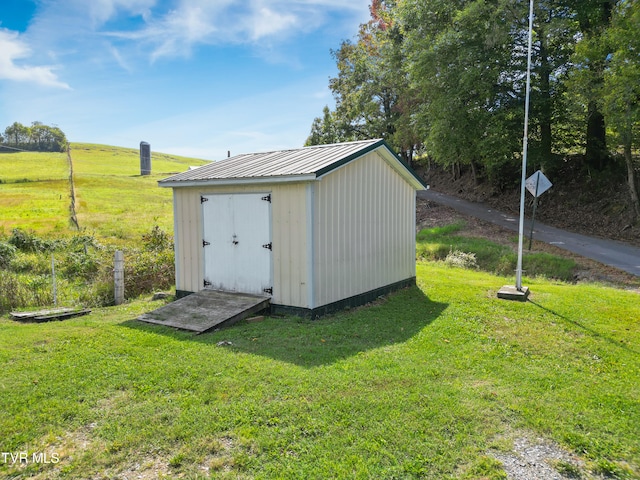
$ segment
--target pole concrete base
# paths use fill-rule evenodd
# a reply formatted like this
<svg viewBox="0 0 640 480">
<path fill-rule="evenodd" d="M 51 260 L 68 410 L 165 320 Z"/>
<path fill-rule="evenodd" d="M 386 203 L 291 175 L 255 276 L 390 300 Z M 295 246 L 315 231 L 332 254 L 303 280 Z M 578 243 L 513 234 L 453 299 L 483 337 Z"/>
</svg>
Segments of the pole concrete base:
<svg viewBox="0 0 640 480">
<path fill-rule="evenodd" d="M 509 286 L 504 286 L 498 291 L 497 296 L 501 299 L 521 301 L 526 302 L 529 295 L 530 291 L 528 287 L 523 286 L 521 290 L 517 290 L 516 286 Z"/>
</svg>

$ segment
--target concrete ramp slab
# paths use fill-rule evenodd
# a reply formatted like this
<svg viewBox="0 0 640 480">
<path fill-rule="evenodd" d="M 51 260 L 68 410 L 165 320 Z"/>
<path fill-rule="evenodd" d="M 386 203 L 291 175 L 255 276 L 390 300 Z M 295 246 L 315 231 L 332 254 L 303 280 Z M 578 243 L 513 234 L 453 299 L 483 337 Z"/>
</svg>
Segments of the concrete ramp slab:
<svg viewBox="0 0 640 480">
<path fill-rule="evenodd" d="M 270 301 L 270 297 L 259 296 L 240 293 L 211 290 L 203 290 L 182 298 L 151 312 L 141 315 L 137 319 L 147 323 L 158 324 L 201 333 L 212 329 L 230 325 L 268 307 Z"/>
</svg>

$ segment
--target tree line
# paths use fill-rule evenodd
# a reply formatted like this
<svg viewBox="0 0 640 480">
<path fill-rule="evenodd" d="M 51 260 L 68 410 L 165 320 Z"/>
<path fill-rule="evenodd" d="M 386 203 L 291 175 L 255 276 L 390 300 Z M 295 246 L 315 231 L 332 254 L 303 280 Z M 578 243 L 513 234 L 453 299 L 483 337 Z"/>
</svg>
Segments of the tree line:
<svg viewBox="0 0 640 480">
<path fill-rule="evenodd" d="M 64 152 L 67 148 L 67 138 L 63 131 L 57 126 L 49 126 L 35 120 L 30 126 L 25 126 L 18 122 L 15 122 L 4 130 L 4 134 L 0 134 L 0 151 L 12 151 L 21 150 L 47 152 Z"/>
<path fill-rule="evenodd" d="M 307 145 L 371 138 L 385 138 L 410 165 L 417 153 L 444 167 L 470 170 L 478 181 L 489 181 L 499 188 L 511 186 L 519 180 L 522 151 L 528 36 L 529 0 L 372 0 L 370 21 L 361 25 L 354 41 L 346 40 L 332 54 L 337 64 L 338 75 L 328 81 L 336 103 L 335 110 L 325 106 L 322 116 L 314 119 Z M 633 151 L 638 148 L 640 131 L 640 0 L 535 0 L 528 157 L 530 166 L 553 174 L 570 156 L 591 174 L 626 167 L 627 182 L 637 216 L 640 216 Z"/>
</svg>

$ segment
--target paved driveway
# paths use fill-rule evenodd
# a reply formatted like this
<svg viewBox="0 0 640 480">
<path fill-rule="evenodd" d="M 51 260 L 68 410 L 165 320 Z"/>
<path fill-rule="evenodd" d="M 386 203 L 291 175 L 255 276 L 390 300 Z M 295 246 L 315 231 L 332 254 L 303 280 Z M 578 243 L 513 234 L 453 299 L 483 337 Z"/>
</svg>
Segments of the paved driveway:
<svg viewBox="0 0 640 480">
<path fill-rule="evenodd" d="M 640 248 L 616 241 L 596 238 L 570 232 L 536 222 L 534 230 L 534 239 L 548 243 L 569 251 L 630 273 L 640 277 Z M 451 207 L 461 213 L 519 232 L 519 216 L 509 215 L 498 211 L 484 204 L 471 202 L 430 190 L 418 191 L 418 197 Z M 525 249 L 527 245 L 530 229 L 530 220 L 525 218 Z"/>
</svg>

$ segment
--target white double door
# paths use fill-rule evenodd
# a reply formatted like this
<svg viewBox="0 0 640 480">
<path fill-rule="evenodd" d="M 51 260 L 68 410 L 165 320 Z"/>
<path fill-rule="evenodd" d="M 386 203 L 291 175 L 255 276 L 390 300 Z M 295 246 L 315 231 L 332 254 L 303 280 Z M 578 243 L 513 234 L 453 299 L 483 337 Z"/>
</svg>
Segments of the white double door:
<svg viewBox="0 0 640 480">
<path fill-rule="evenodd" d="M 203 220 L 204 276 L 205 287 L 221 290 L 263 295 L 272 293 L 271 198 L 268 193 L 243 193 L 241 194 L 222 194 L 206 195 L 202 197 Z"/>
</svg>

